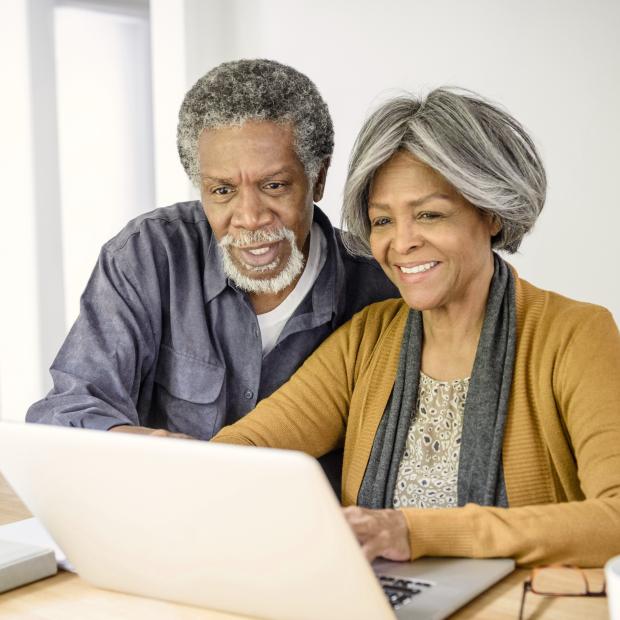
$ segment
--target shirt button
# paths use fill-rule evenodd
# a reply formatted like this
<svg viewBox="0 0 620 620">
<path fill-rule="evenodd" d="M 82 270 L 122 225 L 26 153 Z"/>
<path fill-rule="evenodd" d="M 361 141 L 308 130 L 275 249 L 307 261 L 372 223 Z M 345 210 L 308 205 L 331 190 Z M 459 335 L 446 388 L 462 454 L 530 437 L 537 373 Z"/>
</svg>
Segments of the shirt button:
<svg viewBox="0 0 620 620">
<path fill-rule="evenodd" d="M 252 390 L 248 389 L 246 389 L 244 393 L 245 398 L 249 400 L 253 398 L 254 394 Z"/>
</svg>

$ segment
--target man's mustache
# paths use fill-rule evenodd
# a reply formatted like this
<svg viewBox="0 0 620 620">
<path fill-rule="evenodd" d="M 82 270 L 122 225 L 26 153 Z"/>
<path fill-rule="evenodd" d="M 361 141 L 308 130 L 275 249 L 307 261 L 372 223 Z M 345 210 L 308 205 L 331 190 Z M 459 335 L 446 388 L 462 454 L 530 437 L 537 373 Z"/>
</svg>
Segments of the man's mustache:
<svg viewBox="0 0 620 620">
<path fill-rule="evenodd" d="M 290 235 L 287 235 L 288 229 L 284 228 L 274 230 L 266 230 L 244 231 L 234 236 L 229 233 L 220 239 L 219 244 L 222 248 L 230 246 L 239 248 L 265 243 L 274 243 L 285 239 Z"/>
</svg>

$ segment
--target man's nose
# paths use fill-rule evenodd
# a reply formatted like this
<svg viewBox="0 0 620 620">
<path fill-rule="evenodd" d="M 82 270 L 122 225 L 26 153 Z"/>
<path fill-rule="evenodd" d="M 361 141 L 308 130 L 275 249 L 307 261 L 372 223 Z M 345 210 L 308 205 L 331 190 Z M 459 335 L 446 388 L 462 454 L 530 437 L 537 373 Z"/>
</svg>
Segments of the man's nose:
<svg viewBox="0 0 620 620">
<path fill-rule="evenodd" d="M 255 230 L 266 226 L 272 223 L 273 215 L 268 206 L 264 204 L 258 191 L 250 189 L 245 189 L 240 191 L 236 198 L 233 208 L 232 224 L 237 227 L 249 230 Z"/>
</svg>

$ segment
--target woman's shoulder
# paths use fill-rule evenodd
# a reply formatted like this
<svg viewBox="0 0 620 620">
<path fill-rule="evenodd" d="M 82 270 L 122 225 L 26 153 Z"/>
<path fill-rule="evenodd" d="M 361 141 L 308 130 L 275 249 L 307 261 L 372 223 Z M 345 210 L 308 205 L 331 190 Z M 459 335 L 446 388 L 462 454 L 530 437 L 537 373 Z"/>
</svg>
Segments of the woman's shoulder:
<svg viewBox="0 0 620 620">
<path fill-rule="evenodd" d="M 547 334 L 559 331 L 564 333 L 571 332 L 575 329 L 591 323 L 604 324 L 606 328 L 617 333 L 617 327 L 610 311 L 603 306 L 570 298 L 559 293 L 540 288 L 521 278 L 516 278 L 516 295 L 517 317 L 518 322 L 525 329 L 529 326 L 536 327 L 536 331 L 546 330 Z"/>
<path fill-rule="evenodd" d="M 337 331 L 333 336 L 343 344 L 351 355 L 358 375 L 365 369 L 373 366 L 373 360 L 380 356 L 383 365 L 389 365 L 394 359 L 398 359 L 402 337 L 410 310 L 406 303 L 400 298 L 377 302 L 369 305 L 353 316 L 351 320 Z"/>
<path fill-rule="evenodd" d="M 334 333 L 332 338 L 346 342 L 350 346 L 358 350 L 360 355 L 372 352 L 376 347 L 378 343 L 387 340 L 400 340 L 400 336 L 405 327 L 410 309 L 401 298 L 395 298 L 373 303 L 367 306 L 357 313 Z"/>
<path fill-rule="evenodd" d="M 409 312 L 409 308 L 402 298 L 397 298 L 393 299 L 388 299 L 368 305 L 354 316 L 353 320 L 363 324 L 365 328 L 374 331 L 382 332 L 389 326 L 395 323 L 406 322 L 407 317 Z"/>
</svg>

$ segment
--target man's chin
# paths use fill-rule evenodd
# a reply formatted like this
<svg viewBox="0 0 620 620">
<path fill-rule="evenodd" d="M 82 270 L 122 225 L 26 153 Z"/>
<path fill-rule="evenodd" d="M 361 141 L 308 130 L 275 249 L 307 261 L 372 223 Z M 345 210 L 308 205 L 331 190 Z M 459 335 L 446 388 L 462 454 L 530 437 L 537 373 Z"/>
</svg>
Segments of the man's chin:
<svg viewBox="0 0 620 620">
<path fill-rule="evenodd" d="M 228 245 L 219 244 L 220 254 L 225 275 L 240 289 L 252 294 L 277 294 L 284 290 L 294 283 L 304 269 L 304 259 L 303 255 L 296 245 L 290 232 L 289 252 L 282 252 L 283 248 L 280 244 L 280 250 L 273 260 L 263 265 L 248 265 L 241 260 L 235 248 Z"/>
<path fill-rule="evenodd" d="M 240 289 L 251 294 L 275 294 L 279 293 L 293 284 L 303 270 L 304 266 L 303 257 L 291 256 L 283 267 L 279 258 L 270 265 L 248 269 L 243 266 L 235 264 L 230 258 L 223 260 L 224 271 L 228 278 Z"/>
<path fill-rule="evenodd" d="M 233 274 L 228 274 L 229 279 L 240 289 L 251 294 L 275 294 L 279 293 L 288 287 L 294 279 L 283 277 L 284 273 L 281 271 L 275 275 L 266 273 L 259 275 L 253 274 L 252 276 L 246 275 L 240 272 Z"/>
</svg>

